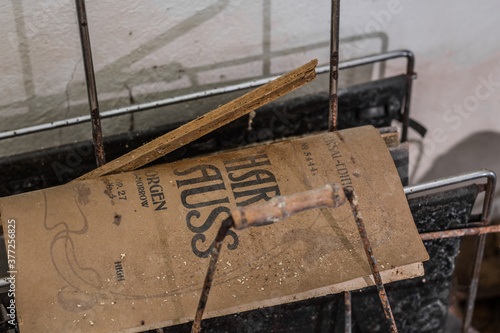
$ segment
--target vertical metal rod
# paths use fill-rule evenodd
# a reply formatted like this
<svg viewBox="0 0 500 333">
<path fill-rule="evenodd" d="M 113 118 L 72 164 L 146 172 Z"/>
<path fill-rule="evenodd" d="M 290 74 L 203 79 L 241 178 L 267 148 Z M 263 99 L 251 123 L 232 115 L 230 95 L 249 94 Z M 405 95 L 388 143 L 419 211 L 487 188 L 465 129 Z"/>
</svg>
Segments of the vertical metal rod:
<svg viewBox="0 0 500 333">
<path fill-rule="evenodd" d="M 85 0 L 76 0 L 76 6 L 79 25 L 82 52 L 86 78 L 87 89 L 92 121 L 92 131 L 93 141 L 97 165 L 99 167 L 106 163 L 103 141 L 102 131 L 97 94 L 94 70 L 93 64 L 89 32 L 85 6 Z"/>
<path fill-rule="evenodd" d="M 221 249 L 223 241 L 229 230 L 233 225 L 233 219 L 231 216 L 223 220 L 217 234 L 214 242 L 211 248 L 211 252 L 209 266 L 207 271 L 202 289 L 202 291 L 191 330 L 192 333 L 201 333 L 201 323 L 203 315 L 207 302 L 213 279 L 214 279 L 216 267 L 218 259 Z"/>
<path fill-rule="evenodd" d="M 345 190 L 346 196 L 350 204 L 362 241 L 365 251 L 377 288 L 384 312 L 390 327 L 392 333 L 398 333 L 397 328 L 386 292 L 380 274 L 372 248 L 369 241 L 363 219 L 359 213 L 358 199 L 352 190 Z"/>
<path fill-rule="evenodd" d="M 486 240 L 486 234 L 482 234 L 478 236 L 476 246 L 476 250 L 474 260 L 472 273 L 467 302 L 466 314 L 465 314 L 462 327 L 462 332 L 467 333 L 471 325 L 478 286 L 480 269 L 484 253 L 485 244 Z"/>
<path fill-rule="evenodd" d="M 339 40 L 340 0 L 332 0 L 331 27 L 330 70 L 329 115 L 328 131 L 334 131 L 337 129 L 338 115 L 338 76 L 339 54 Z"/>
<path fill-rule="evenodd" d="M 415 60 L 413 54 L 409 53 L 407 57 L 406 85 L 405 105 L 404 106 L 402 121 L 403 125 L 402 127 L 403 129 L 402 131 L 401 142 L 406 142 L 408 137 L 409 118 L 412 87 L 412 83 L 415 75 L 414 70 L 414 64 Z"/>
<path fill-rule="evenodd" d="M 352 310 L 351 295 L 350 291 L 346 291 L 345 293 L 344 291 L 344 304 L 345 310 L 344 308 L 345 314 L 345 333 L 351 333 L 352 331 Z"/>
<path fill-rule="evenodd" d="M 477 293 L 480 271 L 483 258 L 487 234 L 480 234 L 476 244 L 476 249 L 469 289 L 466 312 L 464 318 L 462 326 L 462 332 L 464 333 L 468 332 L 471 325 Z M 488 225 L 490 221 L 490 215 L 494 191 L 495 191 L 496 177 L 494 174 L 488 177 L 486 187 L 482 215 L 482 220 L 484 225 Z"/>
</svg>

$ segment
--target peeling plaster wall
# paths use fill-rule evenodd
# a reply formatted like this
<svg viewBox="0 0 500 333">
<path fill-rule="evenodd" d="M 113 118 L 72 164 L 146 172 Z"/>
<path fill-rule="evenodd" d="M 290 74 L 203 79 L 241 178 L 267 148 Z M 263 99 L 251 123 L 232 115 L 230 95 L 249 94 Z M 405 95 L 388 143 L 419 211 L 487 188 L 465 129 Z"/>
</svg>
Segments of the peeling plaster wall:
<svg viewBox="0 0 500 333">
<path fill-rule="evenodd" d="M 86 1 L 101 111 L 236 83 L 288 71 L 314 58 L 326 65 L 328 60 L 330 20 L 330 1 L 266 0 L 206 0 L 174 1 L 170 0 L 116 1 Z M 411 132 L 411 183 L 484 167 L 500 172 L 500 118 L 498 114 L 500 99 L 500 43 L 497 37 L 500 2 L 488 0 L 468 1 L 352 0 L 341 2 L 341 60 L 378 52 L 406 48 L 415 52 L 418 78 L 415 82 L 412 103 L 412 116 L 428 127 L 429 131 L 424 141 Z M 27 0 L 5 0 L 0 3 L 0 42 L 2 46 L 0 68 L 0 132 L 88 113 L 87 100 L 74 1 L 57 0 L 39 1 Z M 215 98 L 104 120 L 104 134 L 108 135 L 189 118 L 206 112 L 241 94 L 241 92 Z M 8 155 L 90 138 L 90 124 L 0 141 L 0 156 Z M 380 77 L 380 68 L 369 67 L 341 73 L 342 84 Z M 383 75 L 399 74 L 404 68 L 404 61 L 392 61 L 383 68 Z M 318 90 L 327 91 L 328 80 L 320 79 L 295 94 Z"/>
</svg>

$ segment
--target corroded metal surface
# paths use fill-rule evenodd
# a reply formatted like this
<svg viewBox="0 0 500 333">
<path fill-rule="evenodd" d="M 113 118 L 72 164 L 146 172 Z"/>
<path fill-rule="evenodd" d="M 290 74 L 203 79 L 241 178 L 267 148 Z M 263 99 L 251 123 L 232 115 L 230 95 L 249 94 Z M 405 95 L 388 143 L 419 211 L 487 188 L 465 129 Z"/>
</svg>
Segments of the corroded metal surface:
<svg viewBox="0 0 500 333">
<path fill-rule="evenodd" d="M 91 117 L 92 127 L 92 135 L 97 166 L 103 166 L 106 162 L 103 141 L 101 121 L 99 112 L 99 108 L 96 85 L 91 48 L 90 38 L 85 5 L 85 0 L 76 0 L 76 6 L 80 32 L 81 44 L 86 80 Z"/>
<path fill-rule="evenodd" d="M 332 0 L 331 13 L 331 25 L 330 56 L 330 77 L 329 100 L 329 118 L 328 125 L 329 131 L 337 130 L 338 116 L 338 87 L 339 43 L 339 37 L 340 5 L 340 0 Z"/>
<path fill-rule="evenodd" d="M 396 324 L 382 279 L 381 278 L 380 273 L 373 250 L 371 246 L 358 203 L 358 199 L 354 192 L 346 189 L 346 196 L 351 206 L 352 211 L 355 218 L 358 229 L 363 245 L 376 285 L 385 316 L 389 324 L 391 332 L 398 332 Z"/>
<path fill-rule="evenodd" d="M 492 225 L 493 226 L 457 229 L 441 231 L 425 233 L 421 234 L 421 239 L 424 240 L 438 239 L 447 238 L 459 237 L 471 235 L 476 235 L 492 233 L 500 233 L 500 225 Z"/>
<path fill-rule="evenodd" d="M 197 309 L 191 332 L 196 333 L 201 332 L 201 322 L 208 298 L 211 286 L 213 280 L 218 259 L 221 249 L 223 241 L 229 230 L 233 225 L 233 221 L 231 216 L 223 221 L 219 229 L 212 247 L 211 252 L 210 260 L 203 286 L 201 295 Z"/>
</svg>

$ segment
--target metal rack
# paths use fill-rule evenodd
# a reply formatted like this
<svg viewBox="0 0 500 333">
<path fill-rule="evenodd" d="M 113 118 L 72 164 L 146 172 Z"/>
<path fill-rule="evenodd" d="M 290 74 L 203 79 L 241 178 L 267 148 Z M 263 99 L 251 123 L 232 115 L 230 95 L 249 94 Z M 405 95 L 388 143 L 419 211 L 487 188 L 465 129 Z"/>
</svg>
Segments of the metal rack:
<svg viewBox="0 0 500 333">
<path fill-rule="evenodd" d="M 76 0 L 76 7 L 79 23 L 82 51 L 85 70 L 90 111 L 89 115 L 70 118 L 53 122 L 7 131 L 0 133 L 0 139 L 10 138 L 40 132 L 87 122 L 92 122 L 93 143 L 98 167 L 106 163 L 101 124 L 101 119 L 153 109 L 160 107 L 260 86 L 279 77 L 274 76 L 238 84 L 160 100 L 106 111 L 100 112 L 93 68 L 91 46 L 84 0 Z M 423 240 L 438 239 L 452 237 L 461 237 L 465 235 L 479 235 L 475 254 L 466 312 L 463 323 L 462 332 L 467 332 L 470 327 L 476 299 L 480 268 L 483 256 L 487 233 L 500 232 L 500 226 L 489 226 L 492 200 L 496 182 L 496 176 L 492 171 L 482 170 L 403 188 L 407 196 L 422 195 L 430 191 L 458 185 L 473 181 L 486 180 L 480 187 L 485 194 L 484 202 L 480 219 L 469 223 L 471 228 L 447 230 L 420 234 Z M 406 92 L 404 105 L 401 114 L 403 128 L 401 138 L 403 142 L 407 140 L 408 134 L 412 82 L 416 77 L 414 70 L 414 56 L 411 51 L 403 50 L 363 57 L 339 63 L 339 34 L 340 0 L 332 0 L 330 65 L 319 67 L 315 70 L 318 74 L 330 73 L 330 87 L 329 130 L 336 130 L 339 116 L 338 111 L 338 70 L 376 63 L 399 58 L 407 58 L 406 73 Z M 393 331 L 397 331 L 396 324 L 381 279 L 376 278 L 379 294 L 388 320 Z M 344 304 L 345 332 L 352 332 L 352 301 L 350 292 L 344 292 Z M 373 273 L 377 276 L 378 270 L 374 257 Z"/>
</svg>

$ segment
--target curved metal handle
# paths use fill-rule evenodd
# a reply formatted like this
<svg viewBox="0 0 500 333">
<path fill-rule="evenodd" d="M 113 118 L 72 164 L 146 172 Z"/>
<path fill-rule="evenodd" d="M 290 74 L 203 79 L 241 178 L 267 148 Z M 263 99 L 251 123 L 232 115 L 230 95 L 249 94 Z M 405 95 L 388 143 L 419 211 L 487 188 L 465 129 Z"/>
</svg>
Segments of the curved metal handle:
<svg viewBox="0 0 500 333">
<path fill-rule="evenodd" d="M 346 199 L 343 188 L 340 184 L 330 183 L 323 187 L 286 196 L 277 196 L 265 203 L 253 206 L 239 208 L 231 212 L 235 229 L 239 230 L 254 226 L 260 226 L 272 223 L 277 222 L 299 212 L 311 209 L 324 207 L 333 208 L 337 207 L 345 203 Z"/>
</svg>

